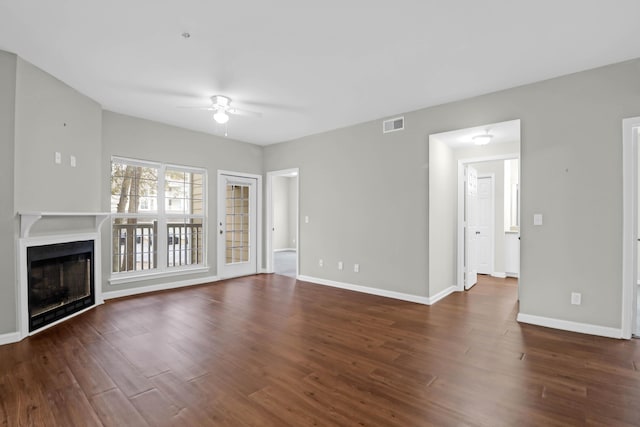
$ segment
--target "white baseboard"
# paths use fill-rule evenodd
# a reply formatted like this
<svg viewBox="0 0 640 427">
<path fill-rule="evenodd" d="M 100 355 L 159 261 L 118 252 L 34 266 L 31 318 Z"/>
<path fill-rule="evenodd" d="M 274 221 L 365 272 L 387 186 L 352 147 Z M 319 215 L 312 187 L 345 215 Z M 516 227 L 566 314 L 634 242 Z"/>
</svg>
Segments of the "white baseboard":
<svg viewBox="0 0 640 427">
<path fill-rule="evenodd" d="M 430 305 L 434 304 L 452 293 L 458 291 L 458 290 L 457 286 L 450 286 L 437 294 L 431 297 L 428 297 L 429 303 Z"/>
<path fill-rule="evenodd" d="M 544 317 L 519 313 L 517 317 L 517 322 L 525 323 L 557 329 L 580 333 L 620 339 L 623 338 L 622 329 L 616 328 L 606 327 L 590 324 L 576 322 L 558 319 Z"/>
<path fill-rule="evenodd" d="M 498 278 L 506 278 L 507 276 L 508 275 L 504 272 L 494 272 L 490 275 L 493 277 Z"/>
<path fill-rule="evenodd" d="M 507 272 L 506 275 L 506 277 L 519 278 L 519 273 L 511 273 Z"/>
<path fill-rule="evenodd" d="M 14 332 L 10 333 L 0 334 L 0 345 L 2 345 L 14 343 L 18 342 L 21 340 L 20 333 L 18 332 Z"/>
<path fill-rule="evenodd" d="M 296 250 L 296 248 L 285 248 L 281 249 L 274 249 L 273 252 L 281 252 L 290 251 L 295 252 Z"/>
<path fill-rule="evenodd" d="M 327 286 L 380 296 L 406 301 L 427 305 L 431 305 L 456 290 L 456 287 L 451 287 L 444 290 L 432 298 L 375 288 L 359 285 L 351 284 L 313 277 L 301 275 L 296 278 L 301 281 Z"/>
<path fill-rule="evenodd" d="M 132 288 L 120 290 L 103 292 L 102 294 L 103 300 L 111 299 L 129 296 L 158 291 L 175 289 L 185 287 L 203 284 L 220 280 L 218 276 L 210 276 L 199 278 L 175 282 Z"/>
</svg>

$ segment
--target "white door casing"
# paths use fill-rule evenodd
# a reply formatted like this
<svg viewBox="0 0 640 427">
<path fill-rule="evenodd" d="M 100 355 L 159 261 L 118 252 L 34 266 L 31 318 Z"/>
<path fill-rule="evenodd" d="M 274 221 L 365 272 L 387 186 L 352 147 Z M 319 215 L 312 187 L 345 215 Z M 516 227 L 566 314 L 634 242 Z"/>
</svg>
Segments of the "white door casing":
<svg viewBox="0 0 640 427">
<path fill-rule="evenodd" d="M 638 278 L 638 247 L 637 243 L 638 233 L 638 169 L 639 165 L 638 154 L 638 147 L 640 136 L 640 117 L 635 117 L 622 120 L 623 140 L 623 153 L 622 157 L 623 169 L 623 229 L 622 286 L 622 303 L 621 318 L 622 324 L 621 337 L 627 339 L 640 332 L 638 325 L 638 314 L 637 310 L 638 292 L 637 282 Z"/>
<path fill-rule="evenodd" d="M 253 175 L 218 172 L 218 218 L 217 222 L 218 250 L 218 277 L 223 278 L 236 277 L 258 273 L 259 241 L 259 206 L 258 202 L 259 178 Z"/>
</svg>

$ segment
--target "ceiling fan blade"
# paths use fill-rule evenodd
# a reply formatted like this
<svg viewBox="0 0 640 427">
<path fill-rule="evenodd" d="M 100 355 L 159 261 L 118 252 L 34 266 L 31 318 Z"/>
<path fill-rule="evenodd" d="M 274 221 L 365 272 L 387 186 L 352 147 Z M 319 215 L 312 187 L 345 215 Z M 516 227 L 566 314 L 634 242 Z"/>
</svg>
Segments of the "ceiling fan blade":
<svg viewBox="0 0 640 427">
<path fill-rule="evenodd" d="M 244 116 L 251 117 L 260 118 L 262 117 L 262 113 L 246 110 L 233 107 L 227 110 L 228 113 L 240 116 Z"/>
<path fill-rule="evenodd" d="M 206 110 L 213 111 L 214 109 L 214 107 L 210 106 L 177 106 L 177 108 L 184 109 Z"/>
</svg>

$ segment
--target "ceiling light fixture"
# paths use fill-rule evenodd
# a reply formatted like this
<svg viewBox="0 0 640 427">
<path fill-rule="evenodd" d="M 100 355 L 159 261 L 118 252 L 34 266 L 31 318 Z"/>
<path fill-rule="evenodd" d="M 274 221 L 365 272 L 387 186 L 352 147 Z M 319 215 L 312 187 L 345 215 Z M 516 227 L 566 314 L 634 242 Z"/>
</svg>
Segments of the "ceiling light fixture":
<svg viewBox="0 0 640 427">
<path fill-rule="evenodd" d="M 229 118 L 224 109 L 218 109 L 214 115 L 213 116 L 214 120 L 218 123 L 220 124 L 224 124 L 228 122 Z"/>
<path fill-rule="evenodd" d="M 487 145 L 491 140 L 493 136 L 487 132 L 486 134 L 480 135 L 475 136 L 472 138 L 475 145 Z"/>
</svg>

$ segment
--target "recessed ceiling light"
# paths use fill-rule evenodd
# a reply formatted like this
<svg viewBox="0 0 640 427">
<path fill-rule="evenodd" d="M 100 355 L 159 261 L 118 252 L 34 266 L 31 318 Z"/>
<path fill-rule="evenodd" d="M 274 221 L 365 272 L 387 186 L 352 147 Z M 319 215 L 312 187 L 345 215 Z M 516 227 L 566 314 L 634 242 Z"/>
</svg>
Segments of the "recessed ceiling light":
<svg viewBox="0 0 640 427">
<path fill-rule="evenodd" d="M 180 35 L 185 39 L 187 39 L 191 37 L 191 34 L 188 32 L 184 32 Z"/>
</svg>

